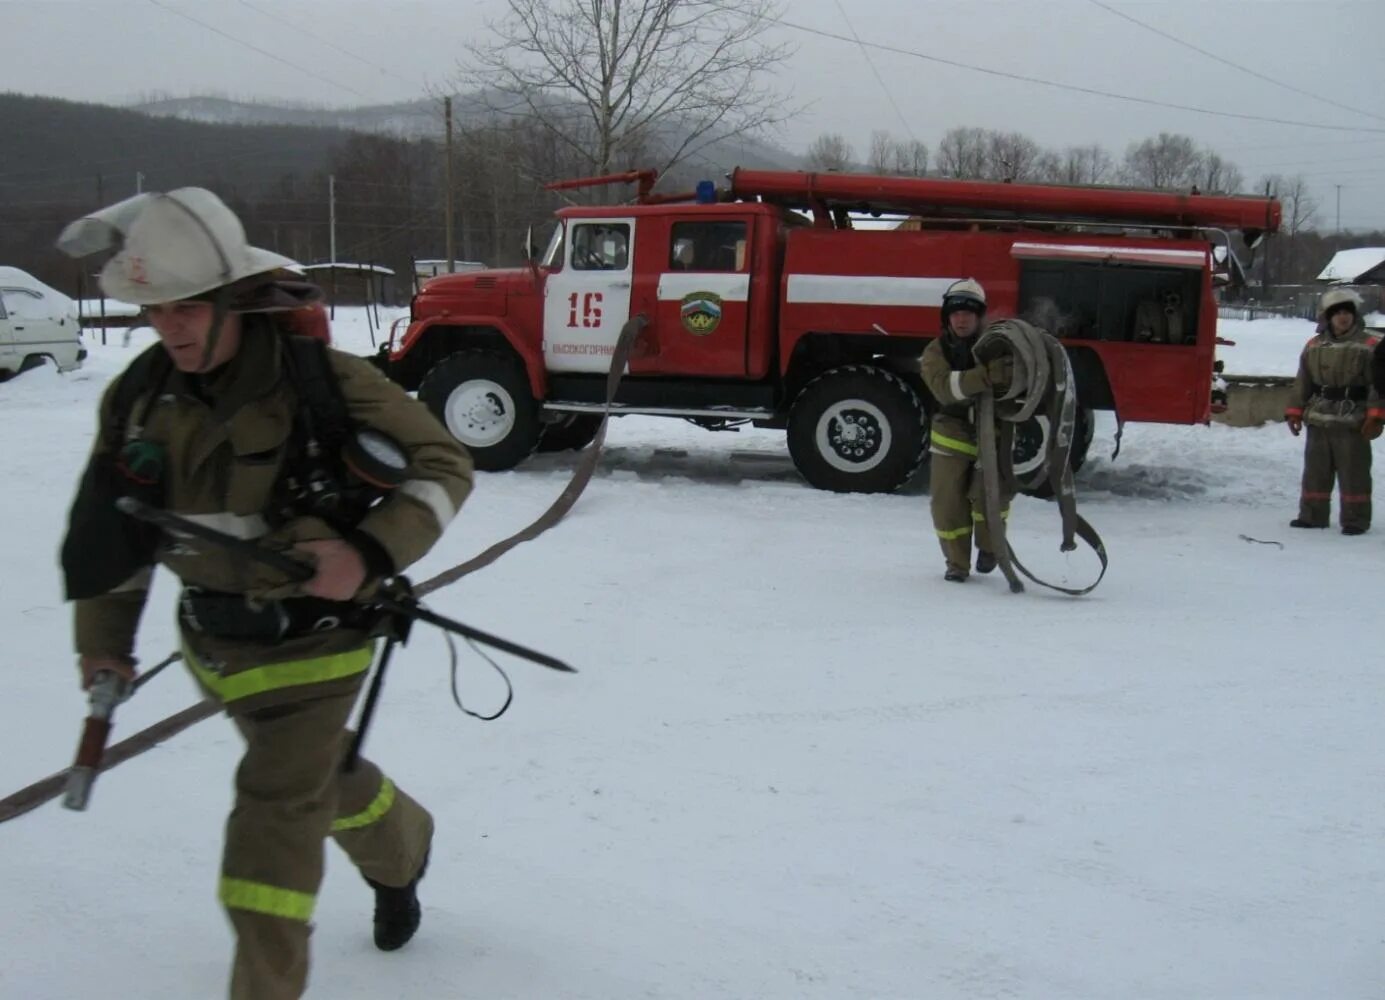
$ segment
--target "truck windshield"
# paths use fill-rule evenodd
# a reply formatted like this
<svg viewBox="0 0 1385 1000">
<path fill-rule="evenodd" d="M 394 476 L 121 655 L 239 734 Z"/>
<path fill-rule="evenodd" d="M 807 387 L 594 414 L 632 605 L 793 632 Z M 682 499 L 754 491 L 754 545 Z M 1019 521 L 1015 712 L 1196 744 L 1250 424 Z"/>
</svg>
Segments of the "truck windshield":
<svg viewBox="0 0 1385 1000">
<path fill-rule="evenodd" d="M 542 266 L 554 269 L 561 269 L 563 257 L 564 231 L 565 227 L 560 222 L 555 228 L 552 234 L 548 245 L 541 259 Z"/>
</svg>

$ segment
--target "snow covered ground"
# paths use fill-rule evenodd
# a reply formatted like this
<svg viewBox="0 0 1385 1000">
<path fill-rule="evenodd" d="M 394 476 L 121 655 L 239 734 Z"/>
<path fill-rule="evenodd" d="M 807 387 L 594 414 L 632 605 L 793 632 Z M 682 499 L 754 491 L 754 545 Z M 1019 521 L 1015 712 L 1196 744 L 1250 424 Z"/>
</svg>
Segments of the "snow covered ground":
<svg viewBox="0 0 1385 1000">
<path fill-rule="evenodd" d="M 1110 548 L 1112 571 L 1092 597 L 1010 596 L 999 576 L 946 585 L 921 486 L 894 496 L 842 496 L 810 490 L 795 477 L 779 433 L 710 434 L 682 424 L 627 417 L 614 423 L 604 467 L 565 524 L 431 600 L 439 611 L 567 657 L 582 670 L 575 678 L 512 663 L 517 701 L 503 720 L 482 726 L 458 714 L 446 693 L 446 649 L 425 629 L 398 658 L 367 751 L 438 816 L 419 938 L 389 956 L 371 947 L 369 892 L 334 849 L 317 911 L 312 998 L 559 998 L 1085 998 L 1351 1000 L 1380 997 L 1385 970 L 1385 738 L 1375 594 L 1385 536 L 1292 531 L 1301 446 L 1282 428 L 1128 426 L 1120 460 L 1110 462 L 1112 426 L 1103 421 L 1079 483 L 1083 508 Z M 51 1000 L 90 995 L 156 1000 L 222 996 L 231 937 L 214 898 L 219 845 L 239 739 L 215 718 L 101 778 L 85 815 L 51 805 L 0 827 L 0 997 Z M 0 450 L 8 470 L 0 502 L 8 558 L 1 574 L 0 795 L 66 764 L 85 708 L 76 683 L 55 555 L 102 386 L 134 354 L 115 337 L 69 377 L 43 368 L 0 386 Z M 569 478 L 572 454 L 488 476 L 416 579 L 452 566 L 536 517 Z M 1296 320 L 1222 324 L 1228 371 L 1289 374 L 1312 327 Z M 1021 499 L 1013 516 L 1012 543 L 1033 568 L 1077 584 L 1095 572 L 1090 554 L 1060 555 L 1055 507 Z M 171 669 L 119 713 L 120 737 L 192 702 L 193 684 Z M 140 652 L 151 663 L 173 648 L 171 581 L 162 578 L 146 618 Z M 481 708 L 503 693 L 488 668 L 466 653 L 463 694 Z M 338 311 L 340 342 L 368 349 L 364 324 Z"/>
</svg>

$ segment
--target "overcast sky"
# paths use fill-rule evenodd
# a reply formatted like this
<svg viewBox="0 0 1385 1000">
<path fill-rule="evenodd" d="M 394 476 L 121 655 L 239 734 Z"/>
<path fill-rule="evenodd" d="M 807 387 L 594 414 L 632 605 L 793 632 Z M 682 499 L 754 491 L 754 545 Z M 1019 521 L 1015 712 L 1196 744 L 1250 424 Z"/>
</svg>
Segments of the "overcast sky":
<svg viewBox="0 0 1385 1000">
<path fill-rule="evenodd" d="M 779 73 L 784 91 L 807 108 L 776 140 L 800 152 L 822 131 L 842 132 L 863 157 L 875 128 L 918 138 L 933 148 L 947 127 L 962 124 L 1025 132 L 1044 145 L 1102 144 L 1118 157 L 1130 142 L 1163 131 L 1185 132 L 1239 165 L 1251 181 L 1267 172 L 1303 173 L 1319 193 L 1321 228 L 1335 227 L 1339 189 L 1343 228 L 1385 226 L 1385 0 L 788 0 L 785 18 L 798 25 L 917 53 L 874 50 L 789 27 L 778 29 L 798 50 Z M 505 8 L 502 0 L 2 0 L 0 90 L 124 104 L 155 93 L 181 96 L 210 92 L 236 97 L 347 105 L 416 98 L 452 77 L 463 40 L 476 36 Z M 1218 116 L 1064 90 L 940 63 L 924 56 L 1158 102 L 1340 128 L 1330 129 Z M 1158 31 L 1205 49 L 1211 56 L 1184 48 Z M 1268 81 L 1236 69 L 1227 62 L 1253 69 Z"/>
</svg>

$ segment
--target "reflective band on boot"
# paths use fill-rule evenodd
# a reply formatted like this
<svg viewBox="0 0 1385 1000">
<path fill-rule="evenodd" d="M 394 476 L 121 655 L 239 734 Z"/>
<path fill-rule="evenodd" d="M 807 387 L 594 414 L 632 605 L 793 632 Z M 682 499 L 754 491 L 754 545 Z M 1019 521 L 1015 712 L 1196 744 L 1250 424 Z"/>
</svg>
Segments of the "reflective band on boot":
<svg viewBox="0 0 1385 1000">
<path fill-rule="evenodd" d="M 311 920 L 315 902 L 315 895 L 277 887 L 266 884 L 223 876 L 220 882 L 219 893 L 220 901 L 228 908 L 237 909 L 304 922 Z"/>
<path fill-rule="evenodd" d="M 971 516 L 974 523 L 984 523 L 986 519 L 984 513 L 973 511 Z M 1006 508 L 1000 512 L 1002 520 L 1008 520 L 1010 513 L 1010 508 Z"/>
<path fill-rule="evenodd" d="M 930 431 L 931 443 L 952 449 L 966 455 L 975 457 L 979 455 L 978 447 L 965 441 L 951 438 L 934 431 Z"/>
<path fill-rule="evenodd" d="M 360 828 L 378 821 L 389 811 L 395 801 L 395 787 L 389 777 L 384 777 L 377 795 L 365 809 L 355 814 L 335 820 L 330 828 L 333 833 Z"/>
<path fill-rule="evenodd" d="M 944 540 L 955 540 L 970 535 L 973 530 L 970 525 L 964 527 L 950 530 L 935 529 L 938 537 Z"/>
<path fill-rule="evenodd" d="M 208 668 L 184 647 L 183 652 L 186 662 L 203 684 L 224 704 L 279 689 L 340 679 L 368 671 L 373 658 L 373 647 L 369 645 L 351 651 L 303 660 L 275 663 L 224 676 Z"/>
</svg>

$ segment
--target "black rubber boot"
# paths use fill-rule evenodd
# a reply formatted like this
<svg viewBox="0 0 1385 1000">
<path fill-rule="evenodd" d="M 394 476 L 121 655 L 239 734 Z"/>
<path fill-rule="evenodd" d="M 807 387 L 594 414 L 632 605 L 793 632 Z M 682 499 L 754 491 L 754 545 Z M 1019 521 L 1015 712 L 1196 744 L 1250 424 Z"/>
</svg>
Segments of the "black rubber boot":
<svg viewBox="0 0 1385 1000">
<path fill-rule="evenodd" d="M 1291 527 L 1300 528 L 1324 528 L 1328 526 L 1324 524 L 1321 525 L 1306 521 L 1300 518 L 1296 518 L 1289 522 Z"/>
<path fill-rule="evenodd" d="M 426 872 L 428 859 L 426 855 L 418 873 L 406 886 L 400 887 L 385 886 L 367 878 L 367 883 L 375 890 L 374 929 L 374 941 L 377 948 L 383 951 L 391 951 L 399 949 L 413 937 L 421 923 L 421 909 L 417 894 L 417 887 Z"/>
<path fill-rule="evenodd" d="M 1367 529 L 1355 526 L 1342 527 L 1341 532 L 1343 535 L 1354 536 L 1365 534 Z"/>
<path fill-rule="evenodd" d="M 950 582 L 965 582 L 967 575 L 965 571 L 949 568 L 944 575 L 944 580 Z"/>
<path fill-rule="evenodd" d="M 975 569 L 978 574 L 988 574 L 995 570 L 997 566 L 997 559 L 992 553 L 982 550 L 978 550 L 975 562 Z"/>
</svg>

